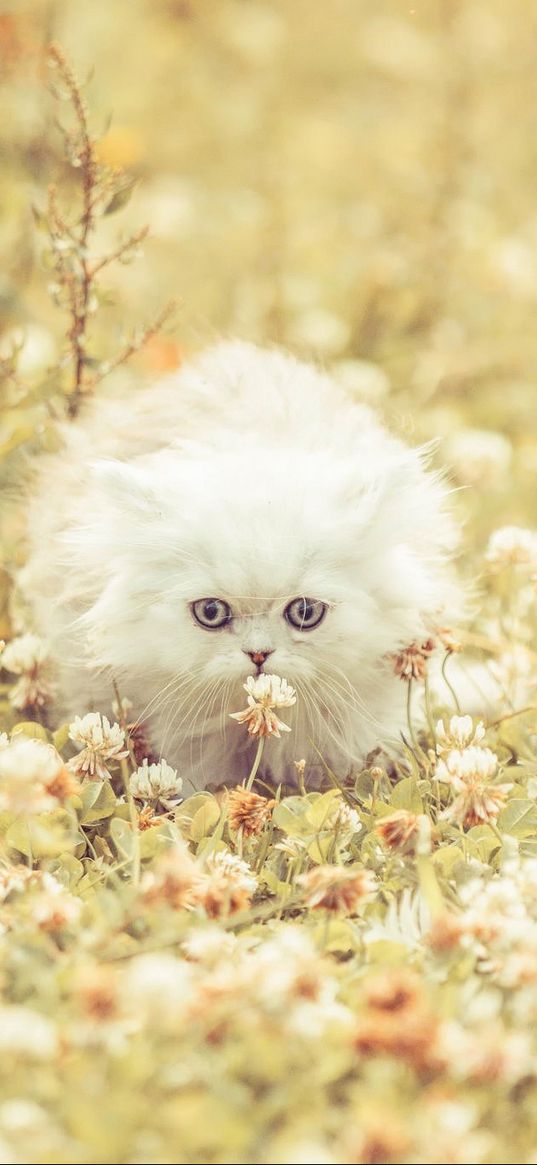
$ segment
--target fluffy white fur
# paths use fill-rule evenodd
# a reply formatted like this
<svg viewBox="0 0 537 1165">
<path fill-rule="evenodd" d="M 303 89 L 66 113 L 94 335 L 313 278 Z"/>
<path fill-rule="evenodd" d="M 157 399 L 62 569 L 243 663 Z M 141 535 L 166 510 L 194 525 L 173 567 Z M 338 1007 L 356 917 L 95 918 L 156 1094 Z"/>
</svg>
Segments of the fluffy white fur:
<svg viewBox="0 0 537 1165">
<path fill-rule="evenodd" d="M 244 729 L 227 716 L 245 705 L 243 681 L 257 670 L 246 652 L 272 650 L 265 668 L 286 678 L 297 688 L 297 706 L 283 713 L 293 732 L 267 744 L 265 771 L 292 781 L 294 760 L 305 757 L 311 780 L 323 760 L 342 776 L 376 744 L 396 739 L 403 720 L 404 685 L 394 677 L 387 654 L 428 635 L 454 597 L 448 562 L 454 537 L 441 481 L 427 469 L 423 455 L 387 433 L 369 409 L 348 399 L 327 376 L 283 353 L 237 342 L 219 344 L 158 384 L 127 398 L 92 401 L 80 421 L 64 430 L 62 451 L 41 461 L 38 486 L 30 510 L 30 555 L 23 582 L 40 631 L 50 640 L 57 665 L 64 714 L 83 713 L 91 707 L 109 711 L 113 679 L 149 725 L 157 748 L 196 789 L 214 782 L 238 782 L 248 773 L 253 747 Z M 329 603 L 329 612 L 318 628 L 300 633 L 282 617 L 287 603 L 299 595 Z M 234 621 L 221 631 L 206 631 L 195 623 L 189 604 L 205 596 L 223 598 L 233 607 Z"/>
</svg>

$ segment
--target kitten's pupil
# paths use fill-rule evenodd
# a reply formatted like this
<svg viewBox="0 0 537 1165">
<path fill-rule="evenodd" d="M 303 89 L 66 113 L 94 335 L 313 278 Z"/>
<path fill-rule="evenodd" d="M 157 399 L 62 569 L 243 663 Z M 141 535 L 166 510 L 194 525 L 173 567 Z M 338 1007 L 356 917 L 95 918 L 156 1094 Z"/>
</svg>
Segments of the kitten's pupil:
<svg viewBox="0 0 537 1165">
<path fill-rule="evenodd" d="M 191 605 L 191 610 L 197 622 L 203 627 L 210 630 L 217 630 L 226 626 L 232 620 L 232 611 L 229 605 L 225 600 L 214 598 L 207 598 L 194 601 Z"/>
<path fill-rule="evenodd" d="M 326 604 L 319 600 L 310 599 L 306 597 L 296 597 L 285 609 L 284 615 L 288 623 L 293 627 L 299 630 L 312 630 L 322 622 L 328 608 Z"/>
</svg>

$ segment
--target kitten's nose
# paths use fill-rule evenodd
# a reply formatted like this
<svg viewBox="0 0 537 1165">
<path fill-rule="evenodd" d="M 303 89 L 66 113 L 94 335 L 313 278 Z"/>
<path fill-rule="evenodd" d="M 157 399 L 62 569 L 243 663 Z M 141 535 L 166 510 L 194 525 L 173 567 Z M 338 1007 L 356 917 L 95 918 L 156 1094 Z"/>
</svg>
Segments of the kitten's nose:
<svg viewBox="0 0 537 1165">
<path fill-rule="evenodd" d="M 259 668 L 264 664 L 269 655 L 273 653 L 273 649 L 267 649 L 269 650 L 255 651 L 244 651 L 251 659 L 254 664 Z"/>
</svg>

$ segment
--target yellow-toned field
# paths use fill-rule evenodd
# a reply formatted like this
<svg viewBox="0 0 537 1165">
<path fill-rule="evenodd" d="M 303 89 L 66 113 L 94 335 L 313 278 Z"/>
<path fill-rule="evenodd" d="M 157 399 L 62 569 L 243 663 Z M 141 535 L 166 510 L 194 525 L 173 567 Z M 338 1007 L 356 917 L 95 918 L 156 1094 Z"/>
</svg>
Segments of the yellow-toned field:
<svg viewBox="0 0 537 1165">
<path fill-rule="evenodd" d="M 0 246 L 0 546 L 0 668 L 0 1162 L 211 1165 L 504 1163 L 537 1161 L 537 420 L 536 14 L 521 0 L 431 0 L 409 4 L 352 0 L 136 0 L 114 5 L 101 0 L 0 0 Z M 55 446 L 57 420 L 78 414 L 85 396 L 137 387 L 180 365 L 185 356 L 222 334 L 282 346 L 319 363 L 412 443 L 435 440 L 434 461 L 448 471 L 461 532 L 460 571 L 471 595 L 472 614 L 463 627 L 444 629 L 437 647 L 448 685 L 441 705 L 428 683 L 428 647 L 416 644 L 395 662 L 408 693 L 409 725 L 396 760 L 381 751 L 349 779 L 329 772 L 322 790 L 308 791 L 308 770 L 297 765 L 297 789 L 249 785 L 186 795 L 180 774 L 163 762 L 143 765 L 150 747 L 124 699 L 63 724 L 54 709 L 54 675 L 12 584 L 25 553 L 22 484 L 28 460 Z M 272 747 L 262 732 L 287 718 L 283 690 L 276 682 L 233 726 Z M 470 690 L 464 673 L 477 665 L 496 687 L 494 705 Z"/>
</svg>

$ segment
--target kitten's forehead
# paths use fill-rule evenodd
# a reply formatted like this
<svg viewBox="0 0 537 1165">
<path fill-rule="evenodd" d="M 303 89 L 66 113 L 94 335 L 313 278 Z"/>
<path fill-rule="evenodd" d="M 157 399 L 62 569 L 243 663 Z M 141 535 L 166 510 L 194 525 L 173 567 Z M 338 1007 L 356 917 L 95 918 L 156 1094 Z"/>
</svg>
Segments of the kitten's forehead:
<svg viewBox="0 0 537 1165">
<path fill-rule="evenodd" d="M 192 596 L 217 595 L 241 606 L 246 614 L 278 604 L 282 607 L 297 595 L 336 601 L 341 592 L 347 567 L 354 552 L 354 529 L 359 507 L 356 496 L 356 464 L 292 449 L 275 450 L 247 448 L 242 452 L 215 454 L 201 464 L 199 460 L 181 468 L 184 475 L 172 493 L 171 521 L 180 523 L 170 537 L 187 568 L 188 583 Z"/>
</svg>

